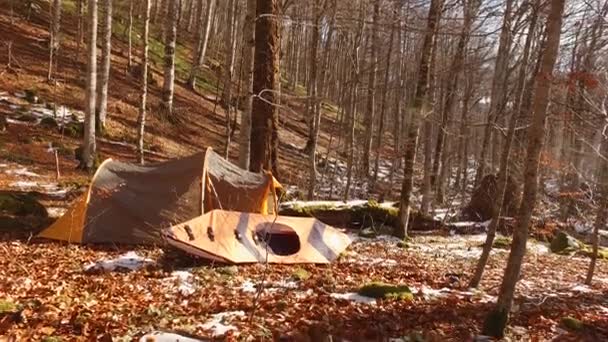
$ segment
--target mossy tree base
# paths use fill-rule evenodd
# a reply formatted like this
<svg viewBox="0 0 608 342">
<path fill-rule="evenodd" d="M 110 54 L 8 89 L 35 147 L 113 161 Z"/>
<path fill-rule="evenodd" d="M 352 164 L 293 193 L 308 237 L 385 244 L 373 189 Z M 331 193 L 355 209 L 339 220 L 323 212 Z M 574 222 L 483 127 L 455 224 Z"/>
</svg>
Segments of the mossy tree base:
<svg viewBox="0 0 608 342">
<path fill-rule="evenodd" d="M 508 311 L 504 309 L 493 309 L 488 315 L 485 320 L 483 327 L 482 334 L 493 337 L 498 338 L 504 338 L 504 331 L 506 327 L 508 319 Z"/>
</svg>

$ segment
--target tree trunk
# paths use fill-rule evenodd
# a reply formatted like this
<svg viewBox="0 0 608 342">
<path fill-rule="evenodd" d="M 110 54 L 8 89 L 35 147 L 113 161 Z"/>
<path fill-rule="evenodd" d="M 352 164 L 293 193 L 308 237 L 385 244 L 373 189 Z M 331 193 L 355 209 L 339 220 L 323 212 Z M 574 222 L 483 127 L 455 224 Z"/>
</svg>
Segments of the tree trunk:
<svg viewBox="0 0 608 342">
<path fill-rule="evenodd" d="M 499 114 L 504 108 L 506 93 L 506 83 L 508 64 L 508 57 L 512 41 L 511 32 L 511 21 L 513 0 L 506 0 L 506 6 L 504 14 L 494 72 L 491 91 L 490 108 L 488 114 L 487 123 L 484 130 L 482 146 L 475 178 L 475 186 L 477 186 L 485 174 L 488 165 L 487 156 L 490 143 L 493 131 L 493 126 Z"/>
<path fill-rule="evenodd" d="M 48 70 L 47 81 L 51 81 L 53 77 L 53 71 L 57 69 L 58 59 L 58 53 L 60 45 L 60 36 L 61 10 L 62 5 L 61 0 L 53 0 L 51 8 L 52 8 L 52 13 L 50 26 L 49 33 L 50 31 L 49 54 L 49 63 Z"/>
<path fill-rule="evenodd" d="M 407 237 L 408 223 L 410 214 L 411 198 L 413 187 L 414 166 L 416 153 L 418 146 L 420 122 L 425 117 L 428 110 L 427 100 L 430 62 L 432 57 L 432 48 L 435 37 L 436 29 L 440 21 L 441 9 L 443 6 L 443 0 L 431 0 L 427 21 L 418 73 L 417 77 L 416 92 L 413 100 L 412 119 L 409 127 L 407 140 L 405 144 L 404 163 L 404 174 L 399 205 L 399 211 L 400 227 L 395 232 L 395 236 L 403 238 Z"/>
<path fill-rule="evenodd" d="M 365 13 L 364 0 L 358 0 L 359 8 L 359 23 L 357 31 L 354 38 L 352 55 L 354 60 L 353 64 L 353 68 L 351 72 L 353 85 L 352 85 L 348 112 L 350 117 L 348 121 L 348 127 L 346 140 L 347 158 L 347 179 L 343 198 L 346 202 L 349 198 L 353 175 L 355 143 L 355 135 L 356 119 L 357 115 L 356 110 L 357 108 L 356 103 L 358 95 L 358 86 L 360 82 L 360 60 L 359 51 L 362 41 L 363 32 L 365 23 L 364 19 Z"/>
<path fill-rule="evenodd" d="M 96 152 L 95 129 L 95 116 L 97 68 L 96 48 L 97 36 L 97 0 L 88 0 L 88 16 L 87 49 L 87 73 L 85 99 L 84 139 L 83 144 L 82 160 L 80 167 L 92 171 L 95 166 Z"/>
<path fill-rule="evenodd" d="M 316 143 L 318 130 L 316 130 L 317 118 L 320 114 L 317 110 L 318 105 L 317 92 L 318 82 L 317 78 L 318 60 L 318 53 L 320 30 L 321 13 L 320 4 L 320 0 L 314 0 L 312 4 L 312 15 L 313 21 L 310 48 L 310 69 L 309 81 L 307 89 L 309 94 L 308 105 L 309 135 L 307 146 L 307 151 L 309 155 L 309 175 L 307 199 L 314 200 L 314 192 L 316 185 Z"/>
<path fill-rule="evenodd" d="M 598 257 L 599 243 L 599 230 L 604 228 L 608 220 L 608 162 L 604 159 L 608 154 L 608 138 L 606 137 L 608 126 L 605 126 L 602 132 L 602 139 L 598 161 L 601 164 L 598 170 L 597 176 L 600 190 L 598 208 L 596 219 L 594 227 L 592 244 L 593 249 L 588 270 L 586 277 L 585 284 L 591 285 Z"/>
<path fill-rule="evenodd" d="M 373 139 L 375 112 L 375 96 L 376 78 L 378 58 L 377 57 L 377 52 L 379 47 L 378 30 L 378 24 L 380 13 L 380 0 L 376 0 L 374 3 L 372 34 L 372 40 L 370 48 L 370 66 L 367 96 L 367 104 L 365 122 L 365 126 L 364 147 L 362 159 L 362 173 L 365 177 L 369 177 L 370 157 Z"/>
<path fill-rule="evenodd" d="M 223 87 L 221 96 L 223 106 L 225 110 L 225 116 L 226 120 L 225 125 L 225 133 L 226 137 L 224 153 L 226 159 L 228 156 L 232 134 L 231 119 L 230 109 L 231 111 L 232 95 L 232 78 L 234 66 L 234 58 L 235 44 L 236 40 L 234 36 L 235 29 L 235 0 L 230 0 L 227 4 L 226 24 L 224 34 L 224 54 L 225 60 L 224 64 Z"/>
<path fill-rule="evenodd" d="M 77 4 L 77 12 L 78 16 L 77 29 L 77 54 L 78 58 L 80 56 L 81 46 L 84 40 L 84 9 L 83 2 L 86 0 L 76 0 Z"/>
<path fill-rule="evenodd" d="M 432 188 L 431 177 L 432 155 L 432 131 L 433 125 L 431 119 L 427 117 L 424 121 L 423 130 L 424 154 L 424 163 L 423 170 L 424 168 L 422 191 L 422 198 L 421 202 L 420 211 L 424 214 L 429 214 L 432 198 L 432 194 L 431 192 Z"/>
<path fill-rule="evenodd" d="M 273 153 L 276 157 L 277 152 L 272 140 L 273 130 L 277 129 L 278 112 L 275 106 L 278 96 L 277 91 L 279 79 L 278 70 L 279 48 L 280 40 L 278 26 L 278 0 L 257 0 L 256 15 L 253 84 L 252 121 L 250 163 L 250 171 L 259 172 L 263 170 L 272 170 L 275 175 L 279 165 L 272 165 Z"/>
<path fill-rule="evenodd" d="M 163 115 L 172 120 L 173 108 L 174 87 L 175 73 L 175 54 L 177 34 L 178 0 L 165 0 L 169 2 L 168 13 L 165 24 L 165 38 L 164 61 L 164 78 L 162 96 L 162 105 Z"/>
<path fill-rule="evenodd" d="M 132 40 L 133 20 L 134 0 L 129 0 L 129 4 L 128 25 L 128 59 L 127 70 L 131 70 L 132 66 Z"/>
<path fill-rule="evenodd" d="M 386 57 L 385 71 L 384 76 L 384 87 L 382 95 L 380 117 L 379 122 L 378 133 L 376 141 L 376 152 L 374 164 L 373 182 L 377 181 L 378 177 L 380 156 L 380 151 L 382 146 L 384 126 L 385 114 L 387 106 L 387 99 L 389 91 L 390 70 L 391 56 L 393 52 L 393 45 L 395 32 L 398 13 L 398 1 L 397 4 L 397 8 L 394 10 L 391 29 Z"/>
<path fill-rule="evenodd" d="M 252 115 L 251 111 L 253 96 L 252 89 L 253 67 L 255 40 L 255 27 L 256 5 L 256 0 L 247 0 L 247 11 L 244 22 L 243 33 L 243 61 L 244 77 L 245 97 L 241 114 L 241 121 L 239 141 L 239 166 L 244 169 L 249 169 L 251 134 L 251 119 Z"/>
<path fill-rule="evenodd" d="M 554 66 L 556 61 L 559 47 L 563 12 L 565 0 L 551 0 L 550 12 L 547 19 L 546 32 L 546 41 L 542 57 L 542 62 L 538 77 L 543 78 L 536 86 L 533 105 L 532 123 L 529 128 L 527 153 L 525 169 L 524 190 L 516 229 L 513 234 L 511 248 L 496 307 L 491 311 L 484 322 L 483 333 L 487 335 L 502 338 L 514 296 L 516 284 L 519 278 L 522 261 L 525 254 L 529 227 L 535 203 L 538 185 L 539 162 L 545 134 L 545 123 L 550 94 Z"/>
<path fill-rule="evenodd" d="M 474 288 L 478 287 L 490 254 L 500 219 L 501 211 L 505 198 L 506 188 L 509 171 L 509 160 L 511 149 L 515 134 L 516 125 L 521 113 L 521 99 L 524 93 L 524 87 L 526 79 L 526 74 L 532 41 L 536 27 L 538 12 L 539 0 L 532 10 L 528 31 L 523 51 L 522 61 L 520 63 L 520 69 L 518 75 L 516 100 L 518 104 L 514 109 L 509 120 L 508 132 L 501 156 L 500 165 L 497 182 L 497 189 L 498 199 L 493 203 L 492 212 L 492 218 L 480 258 L 478 261 L 475 272 L 471 281 L 469 287 Z"/>
<path fill-rule="evenodd" d="M 148 45 L 150 26 L 150 0 L 144 0 L 143 34 L 142 61 L 141 60 L 142 65 L 141 69 L 142 71 L 140 83 L 140 98 L 138 118 L 138 132 L 137 136 L 138 146 L 138 155 L 140 164 L 144 164 L 144 136 L 146 117 L 147 86 L 148 81 L 147 77 L 148 73 L 149 45 Z"/>
<path fill-rule="evenodd" d="M 101 13 L 103 13 L 101 33 L 102 38 L 101 47 L 101 69 L 98 74 L 98 78 L 96 104 L 96 128 L 101 134 L 105 128 L 105 126 L 107 111 L 108 87 L 111 63 L 111 46 L 112 24 L 112 0 L 101 0 L 102 5 L 101 9 Z"/>
<path fill-rule="evenodd" d="M 205 13 L 204 22 L 204 26 L 202 23 L 200 26 L 200 30 L 197 31 L 197 45 L 195 57 L 192 63 L 189 78 L 187 83 L 189 88 L 194 90 L 196 87 L 196 77 L 200 68 L 203 66 L 208 44 L 211 27 L 213 20 L 212 16 L 213 10 L 217 0 L 208 0 Z M 199 20 L 201 21 L 204 19 L 200 18 Z"/>
</svg>

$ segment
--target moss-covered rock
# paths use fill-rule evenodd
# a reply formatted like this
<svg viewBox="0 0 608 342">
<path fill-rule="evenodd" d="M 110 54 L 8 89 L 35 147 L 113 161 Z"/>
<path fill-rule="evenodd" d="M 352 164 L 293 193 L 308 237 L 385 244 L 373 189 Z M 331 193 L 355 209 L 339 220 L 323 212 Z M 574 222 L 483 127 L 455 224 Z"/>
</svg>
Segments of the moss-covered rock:
<svg viewBox="0 0 608 342">
<path fill-rule="evenodd" d="M 9 300 L 1 299 L 0 300 L 0 314 L 4 313 L 8 313 L 13 312 L 17 310 L 17 305 L 13 302 Z"/>
<path fill-rule="evenodd" d="M 393 206 L 382 205 L 374 201 L 370 201 L 357 205 L 345 205 L 339 202 L 332 203 L 324 202 L 317 203 L 312 202 L 300 204 L 296 203 L 288 207 L 280 208 L 279 214 L 288 216 L 307 217 L 314 217 L 327 224 L 341 227 L 362 228 L 373 227 L 376 233 L 392 233 L 393 230 L 399 227 L 399 209 Z M 428 230 L 437 229 L 443 226 L 440 221 L 435 220 L 431 217 L 412 210 L 409 224 L 412 230 Z"/>
<path fill-rule="evenodd" d="M 512 241 L 513 240 L 509 237 L 501 236 L 497 236 L 499 237 L 495 238 L 492 246 L 494 247 L 492 248 L 505 249 L 510 249 Z"/>
<path fill-rule="evenodd" d="M 28 216 L 47 217 L 48 215 L 45 207 L 41 204 L 30 194 L 19 194 L 7 192 L 0 192 L 0 215 L 21 216 Z"/>
<path fill-rule="evenodd" d="M 550 248 L 553 253 L 563 254 L 567 254 L 581 249 L 584 245 L 582 242 L 571 236 L 562 231 L 559 231 L 552 240 L 550 244 Z"/>
<path fill-rule="evenodd" d="M 291 276 L 294 280 L 298 281 L 302 281 L 306 280 L 310 278 L 310 273 L 306 270 L 302 268 L 298 267 L 299 268 L 294 269 Z"/>
<path fill-rule="evenodd" d="M 568 316 L 567 317 L 563 317 L 561 320 L 561 324 L 566 328 L 570 330 L 578 331 L 583 329 L 585 324 L 581 321 L 575 318 Z"/>
<path fill-rule="evenodd" d="M 362 286 L 357 292 L 363 296 L 374 298 L 384 298 L 404 300 L 413 300 L 413 295 L 409 287 L 405 285 L 393 285 L 380 282 L 373 282 Z"/>
</svg>

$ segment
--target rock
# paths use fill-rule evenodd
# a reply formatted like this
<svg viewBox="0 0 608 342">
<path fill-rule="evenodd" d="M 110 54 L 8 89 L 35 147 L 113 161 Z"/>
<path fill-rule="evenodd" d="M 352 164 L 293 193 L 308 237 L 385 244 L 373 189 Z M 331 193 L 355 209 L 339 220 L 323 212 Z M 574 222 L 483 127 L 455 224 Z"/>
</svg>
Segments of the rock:
<svg viewBox="0 0 608 342">
<path fill-rule="evenodd" d="M 32 89 L 27 89 L 29 90 L 25 90 L 25 100 L 29 102 L 30 103 L 37 103 L 39 102 L 39 98 L 37 95 L 37 94 L 36 90 Z"/>
<path fill-rule="evenodd" d="M 568 317 L 563 317 L 561 320 L 561 324 L 566 328 L 570 330 L 578 331 L 583 329 L 584 327 L 584 323 L 577 319 L 572 317 L 566 316 Z"/>
<path fill-rule="evenodd" d="M 409 287 L 405 285 L 392 285 L 380 282 L 373 282 L 365 285 L 360 288 L 357 292 L 360 295 L 373 298 L 388 298 L 404 300 L 413 300 L 413 295 Z"/>
<path fill-rule="evenodd" d="M 19 194 L 7 192 L 0 192 L 0 216 L 8 215 L 13 216 L 26 216 L 49 217 L 45 207 L 41 204 L 30 194 Z"/>
<path fill-rule="evenodd" d="M 227 266 L 218 268 L 217 271 L 220 274 L 232 276 L 234 276 L 238 274 L 238 267 L 233 265 L 234 266 Z"/>
<path fill-rule="evenodd" d="M 550 244 L 550 248 L 553 253 L 557 253 L 562 254 L 567 253 L 581 249 L 583 245 L 580 241 L 562 231 L 559 231 L 552 240 Z"/>
<path fill-rule="evenodd" d="M 56 128 L 59 126 L 57 122 L 54 118 L 50 117 L 44 117 L 40 122 L 40 126 L 46 128 L 52 128 L 50 129 Z"/>
<path fill-rule="evenodd" d="M 19 121 L 33 123 L 31 122 L 36 122 L 38 119 L 33 115 L 26 113 L 24 113 L 14 118 Z"/>
<path fill-rule="evenodd" d="M 461 219 L 464 221 L 486 221 L 492 218 L 493 205 L 498 200 L 497 187 L 497 176 L 493 174 L 484 176 L 479 185 L 474 191 L 469 204 L 462 210 Z M 503 216 L 512 216 L 516 214 L 519 201 L 519 190 L 513 177 L 508 176 L 504 202 L 501 214 Z"/>
<path fill-rule="evenodd" d="M 310 273 L 306 270 L 302 268 L 298 267 L 300 268 L 296 268 L 292 273 L 292 278 L 297 281 L 301 281 L 306 280 L 309 278 L 310 278 Z"/>
</svg>

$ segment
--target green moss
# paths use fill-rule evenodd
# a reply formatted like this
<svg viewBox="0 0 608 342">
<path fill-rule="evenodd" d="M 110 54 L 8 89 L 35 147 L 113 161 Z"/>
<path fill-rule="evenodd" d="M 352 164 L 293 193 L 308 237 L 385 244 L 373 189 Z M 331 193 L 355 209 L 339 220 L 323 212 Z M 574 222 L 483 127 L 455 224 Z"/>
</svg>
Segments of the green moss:
<svg viewBox="0 0 608 342">
<path fill-rule="evenodd" d="M 84 136 L 84 124 L 79 122 L 71 122 L 69 123 L 63 127 L 63 134 L 70 137 L 75 138 L 83 138 Z"/>
<path fill-rule="evenodd" d="M 495 238 L 492 246 L 493 248 L 504 249 L 510 249 L 512 241 L 513 240 L 509 237 L 499 236 L 496 238 Z"/>
<path fill-rule="evenodd" d="M 0 314 L 9 312 L 13 312 L 17 310 L 17 305 L 11 301 L 2 299 L 0 299 Z"/>
<path fill-rule="evenodd" d="M 298 267 L 299 268 L 294 269 L 291 276 L 294 279 L 298 281 L 302 281 L 306 280 L 310 278 L 310 273 L 306 270 L 302 268 Z"/>
<path fill-rule="evenodd" d="M 63 341 L 61 337 L 52 336 L 48 336 L 44 338 L 41 340 L 44 342 L 61 342 Z"/>
<path fill-rule="evenodd" d="M 568 316 L 567 317 L 563 317 L 561 320 L 561 324 L 566 328 L 570 330 L 578 331 L 583 329 L 585 324 L 581 321 L 575 318 Z"/>
<path fill-rule="evenodd" d="M 57 122 L 54 118 L 50 117 L 44 117 L 40 122 L 40 126 L 46 128 L 56 128 L 58 127 L 58 123 Z"/>
<path fill-rule="evenodd" d="M 357 291 L 360 295 L 373 298 L 386 298 L 404 300 L 413 300 L 413 295 L 409 287 L 405 285 L 392 285 L 380 282 L 373 282 L 363 286 Z"/>
<path fill-rule="evenodd" d="M 494 309 L 489 313 L 484 322 L 482 333 L 485 335 L 500 338 L 504 337 L 504 330 L 506 326 L 508 319 L 508 314 L 507 310 L 502 310 Z"/>
</svg>

